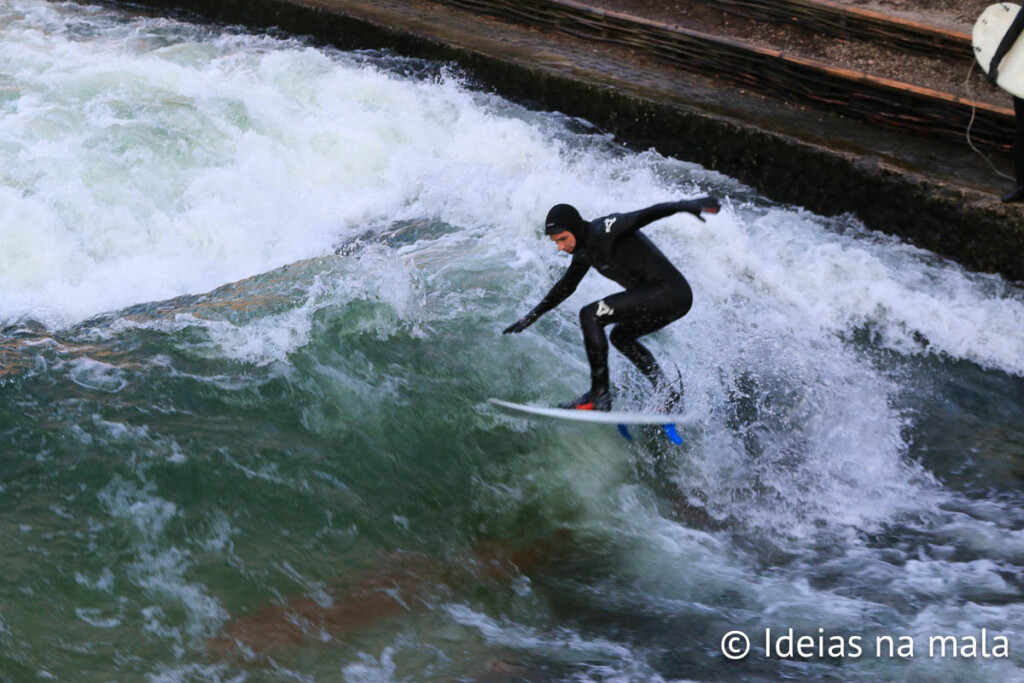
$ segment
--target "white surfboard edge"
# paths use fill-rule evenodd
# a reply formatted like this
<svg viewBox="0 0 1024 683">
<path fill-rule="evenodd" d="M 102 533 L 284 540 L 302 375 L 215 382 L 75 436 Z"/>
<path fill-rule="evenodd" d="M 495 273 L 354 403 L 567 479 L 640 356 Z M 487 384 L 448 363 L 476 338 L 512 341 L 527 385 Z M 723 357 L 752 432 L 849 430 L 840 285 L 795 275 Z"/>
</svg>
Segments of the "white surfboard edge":
<svg viewBox="0 0 1024 683">
<path fill-rule="evenodd" d="M 546 407 L 515 403 L 494 398 L 489 398 L 489 403 L 509 412 L 547 418 L 588 423 L 618 425 L 651 425 L 688 424 L 696 421 L 695 416 L 684 414 L 635 413 L 620 411 L 609 412 Z"/>
</svg>

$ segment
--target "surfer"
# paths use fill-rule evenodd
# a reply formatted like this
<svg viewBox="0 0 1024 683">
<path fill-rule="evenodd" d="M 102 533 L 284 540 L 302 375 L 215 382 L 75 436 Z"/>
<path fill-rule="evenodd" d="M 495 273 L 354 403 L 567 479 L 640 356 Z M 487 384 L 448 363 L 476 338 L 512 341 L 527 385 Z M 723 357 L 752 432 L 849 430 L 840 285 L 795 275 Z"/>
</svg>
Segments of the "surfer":
<svg viewBox="0 0 1024 683">
<path fill-rule="evenodd" d="M 1017 129 L 1014 154 L 1014 164 L 1017 186 L 1015 190 L 1001 198 L 1004 203 L 1011 203 L 1024 201 L 1024 100 L 1014 95 L 1013 100 Z M 991 60 L 988 72 L 988 79 L 991 84 L 997 85 L 1000 63 L 1013 46 L 1024 30 L 1024 7 L 1018 12 L 1009 28 L 1001 40 Z"/>
<path fill-rule="evenodd" d="M 662 203 L 635 212 L 611 214 L 588 222 L 570 205 L 558 204 L 549 211 L 545 223 L 545 232 L 560 250 L 572 255 L 571 263 L 561 278 L 532 310 L 504 330 L 503 334 L 520 333 L 572 294 L 591 267 L 626 289 L 585 306 L 580 310 L 580 321 L 591 374 L 591 388 L 577 399 L 561 404 L 562 408 L 609 411 L 611 406 L 608 360 L 608 341 L 603 328 L 611 323 L 615 325 L 610 334 L 610 342 L 637 367 L 663 397 L 663 410 L 670 411 L 681 397 L 679 391 L 673 389 L 651 352 L 638 341 L 639 337 L 656 331 L 685 315 L 692 306 L 692 291 L 686 279 L 640 229 L 655 221 L 680 212 L 688 212 L 703 221 L 702 213 L 715 214 L 721 209 L 717 198 L 707 196 L 696 199 Z"/>
</svg>

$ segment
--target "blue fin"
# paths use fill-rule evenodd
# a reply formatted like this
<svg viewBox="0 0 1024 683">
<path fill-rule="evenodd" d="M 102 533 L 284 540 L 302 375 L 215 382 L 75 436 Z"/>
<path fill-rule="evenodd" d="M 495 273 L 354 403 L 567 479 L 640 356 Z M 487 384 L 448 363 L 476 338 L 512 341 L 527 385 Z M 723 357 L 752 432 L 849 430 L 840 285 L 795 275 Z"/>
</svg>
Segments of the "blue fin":
<svg viewBox="0 0 1024 683">
<path fill-rule="evenodd" d="M 662 426 L 668 439 L 675 445 L 682 445 L 683 441 L 678 432 L 675 424 L 666 424 Z"/>
</svg>

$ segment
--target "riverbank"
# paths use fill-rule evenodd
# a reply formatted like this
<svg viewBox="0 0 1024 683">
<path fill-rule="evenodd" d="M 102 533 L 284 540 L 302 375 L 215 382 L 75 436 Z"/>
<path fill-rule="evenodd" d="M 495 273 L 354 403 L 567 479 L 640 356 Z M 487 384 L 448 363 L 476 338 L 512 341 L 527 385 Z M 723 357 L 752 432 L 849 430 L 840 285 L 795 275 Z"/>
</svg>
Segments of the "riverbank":
<svg viewBox="0 0 1024 683">
<path fill-rule="evenodd" d="M 748 183 L 772 201 L 796 204 L 826 215 L 853 213 L 872 229 L 889 233 L 980 271 L 999 273 L 1013 280 L 1024 280 L 1024 210 L 998 201 L 1013 183 L 995 173 L 1012 174 L 1007 156 L 993 152 L 987 162 L 963 140 L 933 138 L 922 132 L 927 120 L 906 131 L 820 108 L 794 97 L 770 96 L 732 82 L 688 70 L 651 56 L 645 49 L 605 40 L 567 35 L 570 31 L 541 30 L 525 22 L 506 21 L 442 4 L 404 0 L 268 0 L 201 3 L 190 0 L 149 0 L 149 6 L 197 11 L 210 19 L 261 28 L 276 27 L 348 48 L 386 47 L 411 55 L 455 61 L 482 85 L 512 99 L 587 119 L 637 148 L 653 147 L 666 154 L 695 162 Z M 601 35 L 615 38 L 616 25 L 600 27 Z M 911 112 L 924 108 L 912 103 Z"/>
</svg>

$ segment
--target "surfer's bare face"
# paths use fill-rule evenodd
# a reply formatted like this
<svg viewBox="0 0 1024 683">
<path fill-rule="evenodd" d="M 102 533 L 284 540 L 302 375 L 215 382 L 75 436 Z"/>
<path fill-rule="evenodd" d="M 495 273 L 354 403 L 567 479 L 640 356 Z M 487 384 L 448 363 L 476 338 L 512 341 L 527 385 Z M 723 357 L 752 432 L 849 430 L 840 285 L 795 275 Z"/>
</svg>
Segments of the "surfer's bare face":
<svg viewBox="0 0 1024 683">
<path fill-rule="evenodd" d="M 559 251 L 563 251 L 570 254 L 574 251 L 576 244 L 576 238 L 570 231 L 564 231 L 550 236 L 558 247 Z"/>
</svg>

